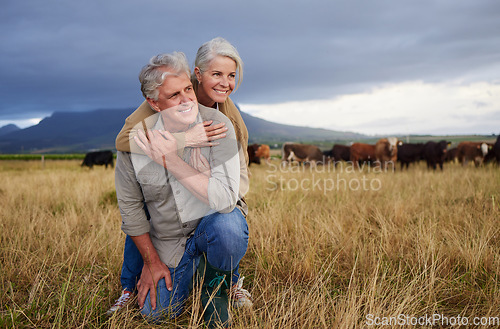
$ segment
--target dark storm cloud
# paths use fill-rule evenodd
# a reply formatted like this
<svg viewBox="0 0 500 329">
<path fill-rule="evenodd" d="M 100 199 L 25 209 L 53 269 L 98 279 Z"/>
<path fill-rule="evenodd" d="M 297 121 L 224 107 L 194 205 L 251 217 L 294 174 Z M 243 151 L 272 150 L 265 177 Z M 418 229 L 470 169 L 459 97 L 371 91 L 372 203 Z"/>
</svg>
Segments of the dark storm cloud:
<svg viewBox="0 0 500 329">
<path fill-rule="evenodd" d="M 239 102 L 264 103 L 326 98 L 346 93 L 362 91 L 382 83 L 416 80 L 437 82 L 478 77 L 489 82 L 498 79 L 498 73 L 489 68 L 500 65 L 500 4 L 492 1 L 426 1 L 412 2 L 390 1 L 315 1 L 302 2 L 278 1 L 226 2 L 210 1 L 168 2 L 156 0 L 136 1 L 96 1 L 68 2 L 52 0 L 42 1 L 10 1 L 3 5 L 0 22 L 2 49 L 0 53 L 0 121 L 8 118 L 35 117 L 56 111 L 135 107 L 142 100 L 137 79 L 138 72 L 151 56 L 161 52 L 185 51 L 191 63 L 200 44 L 216 36 L 222 36 L 236 45 L 245 63 L 244 83 L 232 98 Z"/>
</svg>

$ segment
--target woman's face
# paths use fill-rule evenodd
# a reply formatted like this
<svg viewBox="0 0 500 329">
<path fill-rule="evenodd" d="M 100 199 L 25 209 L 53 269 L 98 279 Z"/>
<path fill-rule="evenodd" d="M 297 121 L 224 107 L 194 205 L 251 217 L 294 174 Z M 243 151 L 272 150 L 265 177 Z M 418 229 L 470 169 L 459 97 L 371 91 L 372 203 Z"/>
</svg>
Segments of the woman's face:
<svg viewBox="0 0 500 329">
<path fill-rule="evenodd" d="M 236 62 L 229 57 L 221 56 L 216 56 L 209 64 L 206 70 L 201 72 L 197 66 L 195 69 L 195 73 L 199 82 L 198 97 L 198 101 L 205 106 L 211 107 L 216 103 L 223 103 L 234 89 L 235 85 L 236 71 Z"/>
</svg>

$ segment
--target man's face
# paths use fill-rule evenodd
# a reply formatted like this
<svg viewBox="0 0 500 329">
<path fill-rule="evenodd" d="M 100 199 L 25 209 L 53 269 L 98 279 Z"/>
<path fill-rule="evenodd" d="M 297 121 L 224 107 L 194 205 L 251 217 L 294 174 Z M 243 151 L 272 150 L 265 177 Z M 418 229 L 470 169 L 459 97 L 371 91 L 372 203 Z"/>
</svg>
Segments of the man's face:
<svg viewBox="0 0 500 329">
<path fill-rule="evenodd" d="M 168 75 L 165 79 L 163 83 L 158 89 L 159 93 L 158 100 L 155 101 L 150 99 L 147 100 L 154 110 L 160 112 L 164 120 L 165 128 L 168 130 L 173 132 L 186 130 L 190 124 L 194 122 L 198 114 L 198 106 L 197 99 L 190 79 L 185 73 L 178 76 L 174 75 Z"/>
</svg>

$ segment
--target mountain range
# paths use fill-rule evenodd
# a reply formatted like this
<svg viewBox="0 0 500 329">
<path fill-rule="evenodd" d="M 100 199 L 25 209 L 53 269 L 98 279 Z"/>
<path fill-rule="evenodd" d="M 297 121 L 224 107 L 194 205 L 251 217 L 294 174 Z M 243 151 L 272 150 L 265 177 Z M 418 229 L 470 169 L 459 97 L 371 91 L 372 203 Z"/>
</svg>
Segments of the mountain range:
<svg viewBox="0 0 500 329">
<path fill-rule="evenodd" d="M 84 153 L 91 150 L 108 149 L 115 151 L 115 139 L 123 124 L 126 117 L 132 113 L 134 109 L 103 109 L 86 112 L 56 112 L 42 120 L 36 125 L 22 129 L 14 125 L 8 125 L 0 128 L 0 153 Z M 286 125 L 267 121 L 253 116 L 244 112 L 240 112 L 249 132 L 249 143 L 257 143 L 280 144 L 285 141 L 306 142 L 325 142 L 331 144 L 335 142 L 343 142 L 368 138 L 367 136 L 351 132 L 343 132 L 324 129 Z"/>
<path fill-rule="evenodd" d="M 2 136 L 10 133 L 16 131 L 20 130 L 21 128 L 13 124 L 9 124 L 2 127 L 0 127 L 0 136 Z"/>
</svg>

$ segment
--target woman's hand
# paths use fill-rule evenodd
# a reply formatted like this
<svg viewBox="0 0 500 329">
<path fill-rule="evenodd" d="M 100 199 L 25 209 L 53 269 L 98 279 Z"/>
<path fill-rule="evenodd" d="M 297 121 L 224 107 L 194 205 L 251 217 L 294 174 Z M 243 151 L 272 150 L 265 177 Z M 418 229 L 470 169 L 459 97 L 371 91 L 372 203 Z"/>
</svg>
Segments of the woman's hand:
<svg viewBox="0 0 500 329">
<path fill-rule="evenodd" d="M 177 142 L 175 138 L 172 134 L 167 131 L 151 130 L 147 130 L 148 138 L 142 130 L 138 130 L 138 135 L 134 137 L 136 143 L 144 152 L 144 153 L 154 161 L 159 164 L 166 168 L 168 163 L 170 159 L 177 156 Z"/>
<path fill-rule="evenodd" d="M 211 177 L 211 173 L 210 171 L 211 169 L 208 161 L 201 153 L 201 149 L 199 148 L 192 148 L 192 151 L 190 159 L 190 166 L 208 177 Z"/>
<path fill-rule="evenodd" d="M 199 147 L 214 146 L 219 144 L 212 141 L 226 137 L 226 133 L 227 129 L 224 122 L 211 126 L 213 122 L 212 120 L 197 124 L 185 132 L 185 147 Z"/>
</svg>

